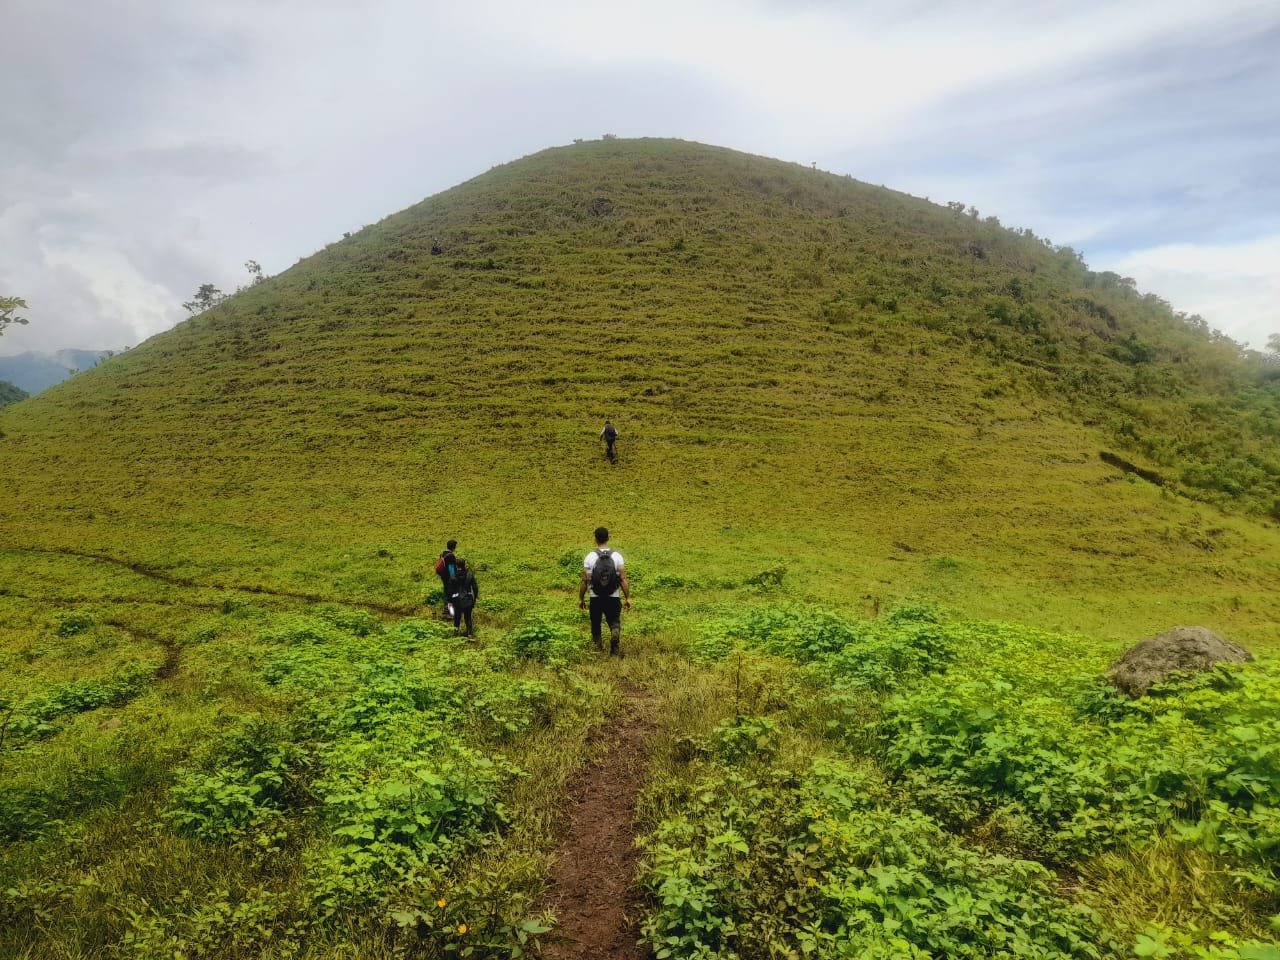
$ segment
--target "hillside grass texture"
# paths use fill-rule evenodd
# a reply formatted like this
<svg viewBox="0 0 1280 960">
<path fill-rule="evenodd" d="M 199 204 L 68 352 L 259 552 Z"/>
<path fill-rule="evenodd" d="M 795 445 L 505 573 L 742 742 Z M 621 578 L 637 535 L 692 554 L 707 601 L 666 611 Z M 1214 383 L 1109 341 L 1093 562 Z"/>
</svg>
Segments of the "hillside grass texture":
<svg viewBox="0 0 1280 960">
<path fill-rule="evenodd" d="M 502 569 L 546 562 L 602 521 L 642 554 L 738 580 L 782 559 L 826 598 L 900 597 L 935 590 L 966 611 L 1131 636 L 1171 622 L 1212 621 L 1248 640 L 1252 625 L 1275 620 L 1275 528 L 1277 389 L 1224 344 L 1085 271 L 1074 256 L 962 213 L 861 183 L 728 152 L 661 141 L 577 145 L 505 166 L 366 229 L 211 311 L 8 414 L 2 423 L 9 490 L 4 547 L 85 549 L 205 582 L 257 585 L 398 605 L 413 602 L 405 582 L 455 533 Z M 603 473 L 594 436 L 607 415 L 622 429 L 620 466 Z M 1163 490 L 1100 462 L 1109 449 L 1167 476 Z M 1245 479 L 1201 487 L 1186 482 L 1234 464 Z M 1111 355 L 1135 341 L 1150 358 L 1134 365 Z M 395 563 L 370 563 L 380 547 L 395 553 Z"/>
<path fill-rule="evenodd" d="M 285 954 L 384 956 L 409 948 L 355 911 L 370 882 L 328 832 L 349 810 L 309 783 L 391 785 L 410 761 L 376 738 L 362 747 L 337 712 L 403 680 L 422 704 L 447 687 L 448 711 L 406 723 L 405 743 L 442 743 L 454 770 L 479 756 L 524 767 L 529 779 L 484 779 L 473 808 L 458 799 L 456 850 L 386 855 L 399 890 L 470 890 L 499 917 L 528 919 L 554 825 L 556 789 L 582 759 L 624 676 L 675 698 L 664 742 L 672 745 L 744 712 L 730 666 L 690 667 L 684 652 L 710 624 L 765 603 L 820 607 L 857 622 L 923 600 L 962 622 L 999 620 L 1045 631 L 1087 673 L 1133 642 L 1178 624 L 1204 624 L 1262 654 L 1280 645 L 1280 535 L 1277 531 L 1280 385 L 1253 356 L 1114 276 L 1089 272 L 1075 254 L 963 211 L 788 164 L 676 141 L 605 141 L 552 150 L 509 164 L 368 227 L 141 346 L 0 413 L 0 688 L 7 897 L 20 922 L 1 942 L 12 956 L 170 956 L 176 944 L 212 955 L 271 955 L 252 931 L 258 909 Z M 625 668 L 578 664 L 577 570 L 597 524 L 611 528 L 636 588 Z M 452 536 L 479 571 L 481 651 L 458 653 L 430 621 L 434 558 Z M 1241 893 L 1215 921 L 1213 889 L 1162 915 L 1169 891 L 1140 895 L 1108 923 L 1131 938 L 1154 918 L 1265 937 L 1268 900 Z M 279 723 L 267 737 L 306 789 L 281 786 L 236 730 L 249 721 Z M 268 819 L 202 824 L 216 791 L 251 792 Z M 1150 871 L 1194 879 L 1204 866 L 1178 847 Z M 1099 891 L 1133 887 L 1124 866 L 1089 864 Z M 620 428 L 619 461 L 608 466 L 596 437 L 606 416 Z M 221 762 L 249 772 L 245 783 L 199 785 Z M 382 657 L 324 661 L 372 636 Z M 691 707 L 684 699 L 709 669 L 719 692 Z M 400 900 L 389 905 L 405 929 L 427 929 Z M 506 706 L 465 705 L 486 684 Z M 330 903 L 335 924 L 315 930 L 317 902 Z M 681 777 L 660 749 L 656 776 Z M 330 887 L 305 887 L 321 863 Z M 494 918 L 494 944 L 517 937 Z"/>
</svg>

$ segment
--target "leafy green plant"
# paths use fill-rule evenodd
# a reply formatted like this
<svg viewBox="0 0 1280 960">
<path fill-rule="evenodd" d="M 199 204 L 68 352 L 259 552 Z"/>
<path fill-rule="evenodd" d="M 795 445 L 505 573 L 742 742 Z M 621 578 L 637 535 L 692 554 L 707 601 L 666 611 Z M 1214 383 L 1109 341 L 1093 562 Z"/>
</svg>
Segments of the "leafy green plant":
<svg viewBox="0 0 1280 960">
<path fill-rule="evenodd" d="M 580 636 L 568 628 L 544 619 L 532 619 L 518 627 L 509 634 L 507 641 L 519 656 L 546 663 L 574 663 L 582 658 L 583 644 Z"/>
<path fill-rule="evenodd" d="M 60 717 L 126 703 L 143 693 L 150 685 L 160 664 L 156 660 L 127 665 L 104 678 L 74 680 L 48 685 L 38 693 L 29 697 L 15 707 L 6 728 L 7 735 L 20 737 L 45 736 L 54 733 L 57 728 L 52 722 Z"/>
<path fill-rule="evenodd" d="M 61 822 L 57 817 L 58 806 L 56 800 L 45 791 L 36 788 L 9 784 L 0 784 L 0 840 L 11 842 L 34 839 L 61 826 Z"/>
<path fill-rule="evenodd" d="M 696 783 L 685 811 L 663 822 L 646 840 L 645 883 L 658 905 L 642 928 L 657 957 L 723 958 L 793 954 L 820 957 L 890 956 L 979 958 L 1004 953 L 1066 958 L 1108 955 L 1113 948 L 1094 913 L 1053 896 L 1050 875 L 1039 865 L 969 850 L 921 814 L 879 806 L 885 791 L 865 774 L 836 761 L 821 761 L 798 774 L 774 768 L 757 779 L 729 770 L 718 770 Z"/>
<path fill-rule="evenodd" d="M 252 831 L 263 834 L 276 829 L 285 807 L 307 804 L 310 799 L 305 785 L 306 769 L 312 762 L 305 749 L 294 741 L 291 730 L 279 723 L 249 718 L 221 738 L 200 767 L 182 772 L 170 791 L 169 819 L 179 831 L 207 842 L 226 842 Z"/>
<path fill-rule="evenodd" d="M 57 635 L 61 637 L 72 637 L 80 634 L 92 628 L 95 621 L 89 613 L 70 611 L 64 611 L 55 614 L 56 630 Z"/>
</svg>

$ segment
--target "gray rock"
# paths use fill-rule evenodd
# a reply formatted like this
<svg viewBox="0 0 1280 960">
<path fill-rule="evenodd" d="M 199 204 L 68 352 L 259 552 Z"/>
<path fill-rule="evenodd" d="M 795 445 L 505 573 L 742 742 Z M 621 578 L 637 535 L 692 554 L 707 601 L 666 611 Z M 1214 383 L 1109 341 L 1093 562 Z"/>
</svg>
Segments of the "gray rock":
<svg viewBox="0 0 1280 960">
<path fill-rule="evenodd" d="M 1151 686 L 1164 680 L 1174 673 L 1197 673 L 1210 670 L 1219 662 L 1250 663 L 1254 658 L 1248 651 L 1204 627 L 1179 627 L 1141 642 L 1128 650 L 1107 670 L 1106 677 L 1118 688 L 1132 697 L 1144 696 Z"/>
</svg>

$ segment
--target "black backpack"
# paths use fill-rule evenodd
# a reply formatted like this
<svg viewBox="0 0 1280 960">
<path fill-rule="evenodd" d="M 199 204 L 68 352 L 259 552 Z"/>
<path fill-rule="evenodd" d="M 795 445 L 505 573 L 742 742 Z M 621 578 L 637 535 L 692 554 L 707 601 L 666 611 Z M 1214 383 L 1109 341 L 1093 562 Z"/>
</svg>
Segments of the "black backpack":
<svg viewBox="0 0 1280 960">
<path fill-rule="evenodd" d="M 611 551 L 607 549 L 599 549 L 597 559 L 591 571 L 591 587 L 594 594 L 598 597 L 608 597 L 613 595 L 619 586 L 619 576 L 617 568 L 612 558 Z"/>
<path fill-rule="evenodd" d="M 611 443 L 615 441 L 618 435 L 617 430 L 611 425 L 609 425 L 604 428 L 603 433 L 606 442 Z"/>
<path fill-rule="evenodd" d="M 472 608 L 475 602 L 474 593 L 471 586 L 471 575 L 464 561 L 458 560 L 455 573 L 448 586 L 448 598 L 457 609 L 464 610 Z"/>
</svg>

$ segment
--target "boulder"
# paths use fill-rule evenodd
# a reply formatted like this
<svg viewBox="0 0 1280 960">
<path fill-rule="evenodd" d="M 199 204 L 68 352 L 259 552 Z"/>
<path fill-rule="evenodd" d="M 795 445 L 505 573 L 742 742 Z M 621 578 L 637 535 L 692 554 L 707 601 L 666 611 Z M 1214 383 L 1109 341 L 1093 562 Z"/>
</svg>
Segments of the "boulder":
<svg viewBox="0 0 1280 960">
<path fill-rule="evenodd" d="M 1107 670 L 1106 676 L 1116 687 L 1134 698 L 1145 695 L 1151 686 L 1164 680 L 1174 673 L 1197 673 L 1210 670 L 1219 662 L 1250 663 L 1254 658 L 1248 651 L 1204 627 L 1179 627 L 1141 642 L 1128 650 Z"/>
</svg>

